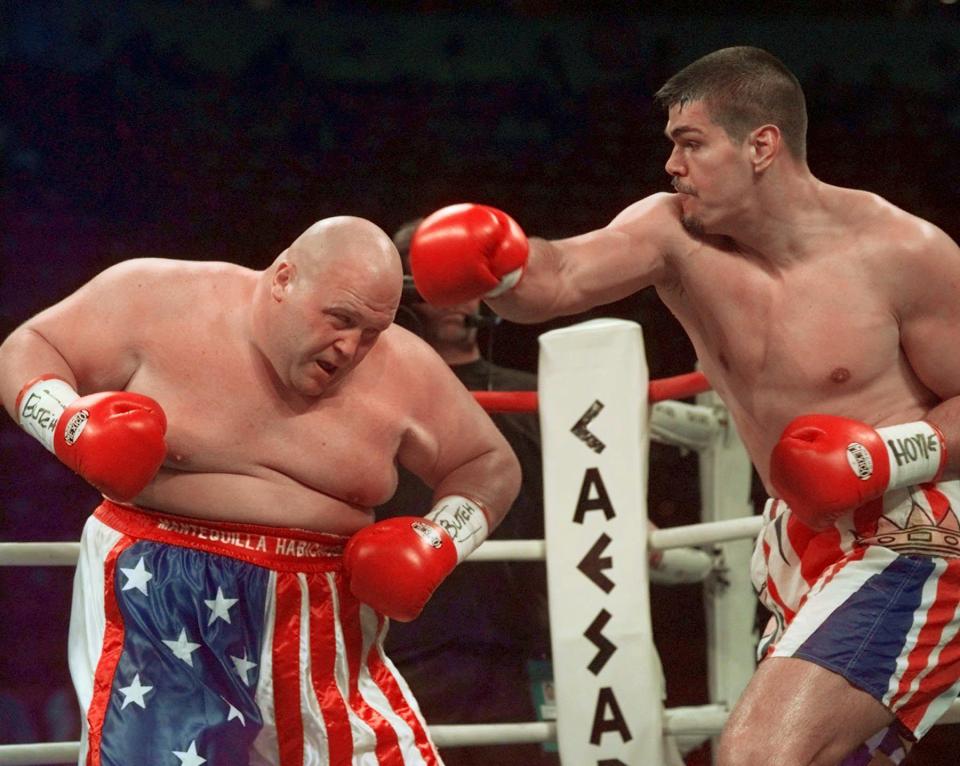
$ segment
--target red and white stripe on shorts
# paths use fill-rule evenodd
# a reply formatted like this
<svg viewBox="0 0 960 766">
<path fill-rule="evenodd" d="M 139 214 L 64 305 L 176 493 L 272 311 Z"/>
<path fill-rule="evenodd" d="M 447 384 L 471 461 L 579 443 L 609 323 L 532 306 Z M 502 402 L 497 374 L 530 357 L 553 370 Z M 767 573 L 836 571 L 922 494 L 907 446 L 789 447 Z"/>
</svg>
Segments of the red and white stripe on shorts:
<svg viewBox="0 0 960 766">
<path fill-rule="evenodd" d="M 382 649 L 388 620 L 352 597 L 341 573 L 342 538 L 304 531 L 186 519 L 141 511 L 105 502 L 85 525 L 75 583 L 69 646 L 71 672 L 85 716 L 80 762 L 90 766 L 127 761 L 137 752 L 187 751 L 189 747 L 238 747 L 241 732 L 251 733 L 232 762 L 289 766 L 344 766 L 373 763 L 383 766 L 443 766 L 410 690 Z M 245 692 L 224 684 L 222 667 L 230 670 L 238 634 L 261 648 L 249 658 L 253 682 L 243 673 Z M 214 595 L 208 590 L 222 582 L 231 592 L 216 594 L 239 604 L 230 620 L 218 622 L 211 614 Z M 150 691 L 136 704 L 118 704 L 134 670 L 141 670 Z M 167 648 L 181 628 L 194 654 L 170 660 Z M 259 731 L 239 728 L 238 717 L 245 728 L 256 718 L 262 721 Z M 191 743 L 173 739 L 189 729 Z M 177 699 L 175 715 L 163 701 Z M 129 578 L 142 568 L 136 587 Z M 155 715 L 156 725 L 143 725 Z"/>
<path fill-rule="evenodd" d="M 924 485 L 894 494 L 851 515 L 846 524 L 817 534 L 796 520 L 781 501 L 769 501 L 765 510 L 765 524 L 753 555 L 753 578 L 762 600 L 774 615 L 758 650 L 762 656 L 799 656 L 833 669 L 886 705 L 913 736 L 920 737 L 934 724 L 960 692 L 960 556 L 960 526 L 953 508 L 958 496 L 956 481 L 943 485 Z"/>
</svg>

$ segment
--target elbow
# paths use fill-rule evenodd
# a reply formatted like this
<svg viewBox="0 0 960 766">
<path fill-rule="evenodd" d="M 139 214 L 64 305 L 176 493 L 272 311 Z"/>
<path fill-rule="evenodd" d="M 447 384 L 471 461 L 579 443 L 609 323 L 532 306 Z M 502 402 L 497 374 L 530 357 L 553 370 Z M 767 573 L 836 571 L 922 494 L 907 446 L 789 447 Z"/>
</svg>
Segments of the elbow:
<svg viewBox="0 0 960 766">
<path fill-rule="evenodd" d="M 518 459 L 512 448 L 508 447 L 499 451 L 497 463 L 494 469 L 497 487 L 497 500 L 494 512 L 494 528 L 500 522 L 512 506 L 518 495 L 521 487 L 522 477 L 521 467 Z"/>
</svg>

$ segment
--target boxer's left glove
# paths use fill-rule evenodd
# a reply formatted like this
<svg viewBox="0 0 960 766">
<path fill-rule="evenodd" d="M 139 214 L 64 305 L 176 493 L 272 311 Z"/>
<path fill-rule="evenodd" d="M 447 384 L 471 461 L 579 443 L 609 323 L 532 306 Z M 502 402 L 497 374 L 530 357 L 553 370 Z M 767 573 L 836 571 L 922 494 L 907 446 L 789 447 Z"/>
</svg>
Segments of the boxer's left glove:
<svg viewBox="0 0 960 766">
<path fill-rule="evenodd" d="M 484 508 L 470 499 L 459 496 L 449 496 L 440 500 L 426 517 L 398 517 L 382 520 L 360 530 L 349 539 L 344 552 L 344 571 L 349 588 L 355 597 L 391 619 L 407 622 L 418 616 L 436 588 L 456 566 L 474 551 L 489 533 L 489 523 Z"/>
<path fill-rule="evenodd" d="M 81 397 L 66 381 L 53 377 L 42 377 L 26 384 L 18 395 L 16 406 L 19 424 L 42 443 L 64 463 L 109 498 L 127 502 L 138 495 L 154 477 L 166 455 L 166 417 L 160 405 L 149 397 L 126 391 L 102 392 Z"/>
<path fill-rule="evenodd" d="M 504 294 L 519 283 L 529 255 L 529 242 L 521 228 L 509 215 L 494 207 L 475 204 L 458 204 L 443 208 L 426 217 L 412 236 L 410 247 L 409 260 L 416 288 L 425 300 L 434 306 L 448 307 L 484 297 L 491 298 Z"/>
<path fill-rule="evenodd" d="M 946 464 L 945 440 L 939 429 L 925 420 L 875 429 L 859 421 L 837 416 L 812 414 L 795 418 L 785 429 L 771 454 L 770 478 L 775 490 L 801 520 L 813 529 L 824 529 L 834 524 L 841 515 L 883 495 L 888 490 L 939 479 Z"/>
</svg>

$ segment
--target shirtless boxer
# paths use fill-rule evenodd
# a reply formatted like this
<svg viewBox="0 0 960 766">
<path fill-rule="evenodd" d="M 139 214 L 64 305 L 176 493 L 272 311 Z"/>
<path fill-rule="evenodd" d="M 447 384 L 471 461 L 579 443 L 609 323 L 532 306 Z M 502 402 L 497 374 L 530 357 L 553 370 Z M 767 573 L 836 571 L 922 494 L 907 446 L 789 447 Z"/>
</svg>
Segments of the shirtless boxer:
<svg viewBox="0 0 960 766">
<path fill-rule="evenodd" d="M 658 193 L 632 204 L 600 230 L 557 241 L 527 240 L 519 226 L 503 212 L 477 205 L 453 205 L 429 216 L 415 235 L 411 257 L 417 288 L 437 306 L 483 294 L 497 313 L 515 321 L 535 322 L 584 311 L 652 286 L 686 329 L 706 375 L 727 404 L 770 496 L 754 560 L 755 583 L 775 618 L 760 648 L 765 659 L 733 711 L 720 742 L 719 763 L 729 766 L 866 764 L 874 750 L 876 763 L 900 762 L 908 740 L 920 737 L 956 697 L 960 684 L 960 547 L 954 503 L 960 505 L 960 355 L 954 353 L 960 332 L 960 249 L 945 233 L 870 193 L 828 185 L 812 176 L 805 159 L 806 110 L 800 83 L 780 62 L 764 51 L 740 46 L 711 53 L 676 74 L 657 94 L 669 114 L 665 132 L 673 147 L 665 168 L 677 193 Z"/>
<path fill-rule="evenodd" d="M 506 512 L 519 487 L 518 461 L 492 422 L 429 346 L 392 322 L 400 298 L 402 277 L 398 253 L 387 235 L 363 218 L 337 217 L 315 223 L 262 272 L 227 264 L 140 259 L 110 267 L 74 294 L 23 324 L 0 347 L 0 396 L 12 417 L 106 496 L 85 527 L 71 619 L 69 664 L 85 715 L 80 764 L 183 763 L 192 764 L 360 764 L 440 764 L 409 690 L 381 651 L 387 617 L 415 618 L 437 584 L 480 543 Z M 372 507 L 390 501 L 399 463 L 434 487 L 434 509 L 407 509 L 416 515 L 373 523 Z"/>
</svg>

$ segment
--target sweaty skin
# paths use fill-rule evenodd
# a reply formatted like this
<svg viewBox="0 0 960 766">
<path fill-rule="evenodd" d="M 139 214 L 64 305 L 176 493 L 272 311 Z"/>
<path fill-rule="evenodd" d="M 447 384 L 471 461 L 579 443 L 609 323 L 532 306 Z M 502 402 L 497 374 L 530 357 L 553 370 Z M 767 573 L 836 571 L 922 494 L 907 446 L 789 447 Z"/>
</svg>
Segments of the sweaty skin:
<svg viewBox="0 0 960 766">
<path fill-rule="evenodd" d="M 400 298 L 401 269 L 397 252 L 384 232 L 363 219 L 344 217 L 321 221 L 300 237 L 263 272 L 225 263 L 138 259 L 112 266 L 74 294 L 20 326 L 0 348 L 0 394 L 10 415 L 20 386 L 35 376 L 54 372 L 83 394 L 103 390 L 133 390 L 158 400 L 168 417 L 168 457 L 155 479 L 134 501 L 139 507 L 188 516 L 350 534 L 373 521 L 372 508 L 389 500 L 396 486 L 398 461 L 433 486 L 437 497 L 454 493 L 470 496 L 489 508 L 494 526 L 515 497 L 520 478 L 515 456 L 492 422 L 427 344 L 391 322 Z M 420 516 L 427 508 L 407 511 Z"/>
<path fill-rule="evenodd" d="M 761 130 L 753 142 L 737 145 L 714 123 L 701 102 L 671 109 L 667 133 L 675 145 L 666 166 L 680 192 L 654 194 L 625 209 L 605 228 L 565 240 L 532 239 L 529 264 L 517 288 L 490 302 L 499 315 L 518 321 L 538 321 L 612 302 L 652 285 L 688 333 L 706 376 L 726 403 L 767 491 L 773 495 L 768 469 L 770 452 L 786 424 L 795 416 L 813 412 L 842 415 L 878 426 L 930 418 L 947 434 L 950 476 L 956 473 L 960 456 L 958 404 L 950 399 L 960 394 L 960 357 L 944 351 L 955 347 L 960 318 L 960 250 L 942 231 L 871 193 L 832 186 L 819 181 Z"/>
</svg>

